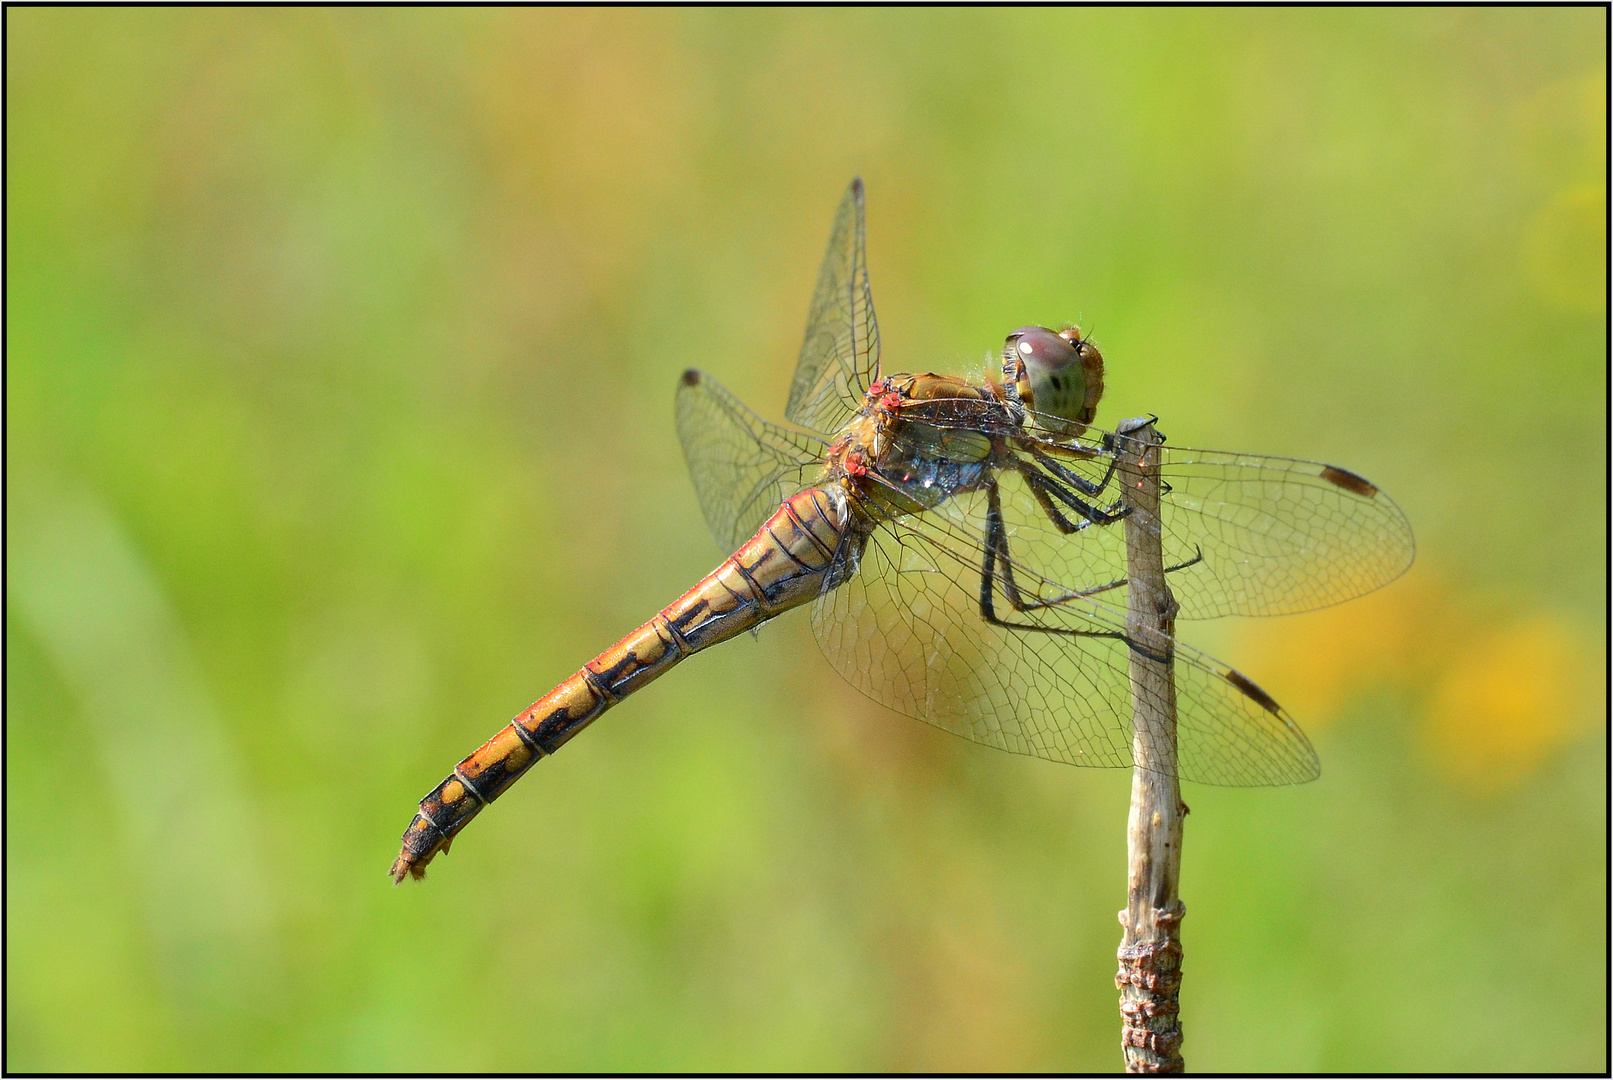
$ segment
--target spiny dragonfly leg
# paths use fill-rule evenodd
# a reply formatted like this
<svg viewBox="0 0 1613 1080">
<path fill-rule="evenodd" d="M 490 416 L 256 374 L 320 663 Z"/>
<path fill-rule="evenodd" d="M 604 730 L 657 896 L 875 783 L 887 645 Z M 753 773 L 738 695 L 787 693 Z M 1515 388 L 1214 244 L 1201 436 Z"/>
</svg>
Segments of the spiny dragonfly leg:
<svg viewBox="0 0 1613 1080">
<path fill-rule="evenodd" d="M 1085 528 L 1092 524 L 1110 524 L 1126 516 L 1129 510 L 1118 504 L 1108 509 L 1101 509 L 1087 503 L 1052 478 L 1043 473 L 1034 465 L 1016 457 L 1009 456 L 1009 465 L 1024 478 L 1044 512 L 1059 531 L 1067 535 Z M 1052 503 L 1055 498 L 1078 514 L 1083 520 L 1073 523 Z"/>
<path fill-rule="evenodd" d="M 1105 584 L 1065 593 L 1053 599 L 1021 605 L 1015 604 L 1017 610 L 1033 610 L 1058 606 L 1071 600 L 1088 598 L 1129 585 L 1129 578 L 1120 578 Z M 1190 567 L 1203 561 L 1202 548 L 1197 548 L 1194 557 L 1164 568 L 1164 573 L 1168 575 Z M 1011 581 L 1011 566 L 1004 555 L 1005 565 L 1005 583 Z"/>
<path fill-rule="evenodd" d="M 1022 450 L 1056 455 L 1084 461 L 1089 461 L 1109 453 L 1107 446 L 1089 446 L 1073 440 L 1067 444 L 1033 436 L 1026 432 L 1020 431 L 1012 434 L 1016 446 Z"/>
<path fill-rule="evenodd" d="M 1202 547 L 1195 545 L 1195 555 L 1191 558 L 1172 566 L 1165 567 L 1163 572 L 1167 575 L 1190 567 L 1203 561 L 1203 556 Z"/>
<path fill-rule="evenodd" d="M 1143 428 L 1157 423 L 1159 416 L 1152 414 L 1148 414 L 1144 416 L 1123 420 L 1116 425 L 1115 435 L 1124 438 Z M 1162 443 L 1165 438 L 1164 434 L 1156 430 Z M 1110 440 L 1106 437 L 1106 445 Z"/>
<path fill-rule="evenodd" d="M 1003 521 L 998 485 L 992 480 L 986 487 L 988 502 L 987 529 L 980 598 L 981 617 L 988 623 L 1006 628 L 1081 637 L 1109 638 L 1124 641 L 1129 648 L 1150 659 L 1163 663 L 1169 662 L 1170 656 L 1156 653 L 1117 631 L 1089 631 L 1006 621 L 996 616 L 993 596 L 993 585 L 998 580 L 997 567 L 1001 564 L 1003 592 L 1016 611 L 1027 612 L 1054 607 L 1127 584 L 1124 579 L 1091 589 L 1071 592 L 1049 600 L 1026 602 L 1014 579 L 1006 529 Z M 1192 559 L 1167 569 L 1167 573 L 1188 567 L 1202 559 L 1201 551 Z"/>
<path fill-rule="evenodd" d="M 1088 496 L 1096 497 L 1108 486 L 1118 466 L 1118 455 L 1107 451 L 1099 451 L 1081 456 L 1088 460 L 1101 454 L 1110 460 L 1103 479 L 1095 482 L 1080 476 L 1048 456 L 1047 451 L 1054 448 L 1047 443 L 1026 447 L 1037 463 L 1060 479 Z"/>
<path fill-rule="evenodd" d="M 1002 573 L 1001 580 L 1004 593 L 1015 611 L 1026 612 L 1053 607 L 1079 597 L 1081 593 L 1072 593 L 1047 601 L 1026 601 L 1014 578 L 1007 537 L 1001 510 L 999 488 L 994 480 L 986 486 L 988 498 L 987 526 L 980 598 L 981 617 L 988 623 L 1007 628 L 1084 637 L 1103 637 L 1124 639 L 1124 635 L 1114 631 L 1087 631 L 1006 621 L 996 615 L 992 588 L 998 580 L 998 567 L 1000 563 Z"/>
</svg>

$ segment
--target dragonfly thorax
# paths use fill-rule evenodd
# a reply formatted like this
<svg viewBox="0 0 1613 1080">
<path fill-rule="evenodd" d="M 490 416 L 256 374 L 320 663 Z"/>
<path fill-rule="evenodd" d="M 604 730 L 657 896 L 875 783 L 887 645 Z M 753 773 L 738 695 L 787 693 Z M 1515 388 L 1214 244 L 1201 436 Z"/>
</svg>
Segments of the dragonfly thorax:
<svg viewBox="0 0 1613 1080">
<path fill-rule="evenodd" d="M 975 488 L 986 477 L 994 449 L 991 437 L 977 430 L 937 426 L 912 416 L 919 406 L 950 400 L 972 403 L 998 402 L 991 387 L 975 385 L 963 379 L 926 373 L 921 375 L 899 374 L 875 381 L 867 391 L 863 408 L 831 447 L 828 461 L 830 472 L 845 476 L 868 500 L 885 513 L 906 514 L 933 508 L 952 495 Z"/>
</svg>

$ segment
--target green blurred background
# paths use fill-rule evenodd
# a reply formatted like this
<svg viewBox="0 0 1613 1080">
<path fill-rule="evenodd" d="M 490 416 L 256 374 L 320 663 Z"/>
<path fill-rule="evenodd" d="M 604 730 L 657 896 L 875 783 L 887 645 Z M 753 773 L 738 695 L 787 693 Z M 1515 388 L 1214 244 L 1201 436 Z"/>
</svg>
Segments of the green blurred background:
<svg viewBox="0 0 1613 1080">
<path fill-rule="evenodd" d="M 1323 779 L 1302 789 L 1186 790 L 1184 1055 L 1195 1070 L 1606 1070 L 1606 11 L 193 11 L 7 10 L 6 1063 L 10 1070 L 1116 1069 L 1120 1062 L 1115 987 L 1129 777 L 993 753 L 879 709 L 831 673 L 800 614 L 694 661 L 612 713 L 479 818 L 424 883 L 393 889 L 384 875 L 418 798 L 507 719 L 717 564 L 672 431 L 675 380 L 694 363 L 779 417 L 834 205 L 852 174 L 868 182 L 870 267 L 889 365 L 942 371 L 976 365 L 1016 325 L 1080 319 L 1109 360 L 1102 423 L 1153 410 L 1174 443 L 1320 458 L 1365 473 L 1400 501 L 1418 533 L 1418 564 L 1389 590 L 1323 614 L 1181 627 L 1285 701 L 1318 744 Z"/>
</svg>

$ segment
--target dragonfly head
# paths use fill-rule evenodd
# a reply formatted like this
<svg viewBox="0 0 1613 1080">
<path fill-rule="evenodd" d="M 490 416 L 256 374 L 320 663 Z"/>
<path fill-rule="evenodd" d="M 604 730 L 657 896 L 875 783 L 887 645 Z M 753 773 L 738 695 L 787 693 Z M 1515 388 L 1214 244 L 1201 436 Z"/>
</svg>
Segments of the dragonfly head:
<svg viewBox="0 0 1613 1080">
<path fill-rule="evenodd" d="M 1093 419 L 1103 388 L 1103 361 L 1098 349 L 1082 336 L 1077 326 L 1058 332 L 1039 326 L 1021 327 L 1008 336 L 1004 352 L 1004 378 L 1013 380 L 1025 405 L 1032 410 L 1073 422 L 1083 427 Z"/>
</svg>

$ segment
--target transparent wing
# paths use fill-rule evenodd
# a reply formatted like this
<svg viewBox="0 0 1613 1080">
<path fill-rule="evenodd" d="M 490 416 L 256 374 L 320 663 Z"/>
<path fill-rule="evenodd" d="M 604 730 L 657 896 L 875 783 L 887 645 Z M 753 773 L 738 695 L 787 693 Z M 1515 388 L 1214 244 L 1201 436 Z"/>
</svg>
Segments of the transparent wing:
<svg viewBox="0 0 1613 1080">
<path fill-rule="evenodd" d="M 1017 626 L 993 625 L 983 617 L 981 599 L 985 544 L 984 494 L 956 495 L 959 513 L 914 515 L 886 521 L 859 552 L 845 552 L 857 572 L 842 587 L 821 594 L 813 608 L 813 630 L 831 664 L 861 692 L 897 711 L 985 745 L 1077 765 L 1117 767 L 1133 761 L 1128 647 L 1121 613 L 1089 597 L 1057 597 L 1076 591 L 1072 583 L 1046 579 L 1019 562 L 1011 540 L 1019 598 L 1045 606 L 1016 611 L 1000 575 L 990 589 L 996 616 Z M 1311 744 L 1284 711 L 1252 683 L 1206 655 L 1179 644 L 1175 648 L 1180 776 L 1207 784 L 1242 786 L 1299 783 L 1320 775 Z"/>
<path fill-rule="evenodd" d="M 1346 470 L 1316 462 L 1248 454 L 1163 447 L 1160 476 L 1169 489 L 1161 503 L 1162 530 L 1168 546 L 1167 565 L 1189 561 L 1191 551 L 1202 552 L 1203 559 L 1171 575 L 1172 591 L 1181 590 L 1183 615 L 1192 619 L 1229 615 L 1272 615 L 1309 611 L 1350 600 L 1387 585 L 1409 569 L 1416 551 L 1412 531 L 1400 507 L 1368 481 Z"/>
<path fill-rule="evenodd" d="M 807 328 L 784 415 L 791 422 L 820 433 L 833 433 L 842 429 L 859 407 L 868 385 L 878 377 L 879 335 L 869 286 L 864 247 L 864 193 L 861 179 L 853 179 L 839 207 L 810 310 Z"/>
<path fill-rule="evenodd" d="M 1416 549 L 1411 529 L 1399 506 L 1367 480 L 1336 466 L 1295 459 L 1166 446 L 1161 449 L 1161 533 L 1170 586 L 1181 608 L 1178 618 L 1278 615 L 1314 610 L 1364 595 L 1393 581 L 1410 567 Z M 1015 554 L 1047 579 L 1086 589 L 1122 582 L 1103 602 L 1123 611 L 1126 561 L 1123 521 L 1100 525 L 1058 496 L 1056 489 L 1097 510 L 1114 510 L 1119 502 L 1118 479 L 1108 474 L 1112 456 L 1101 447 L 1116 436 L 1092 429 L 1082 441 L 1021 435 L 1013 454 L 1017 463 L 1044 476 L 1053 508 L 1079 530 L 1067 535 L 1058 530 L 1019 474 L 1003 470 L 1003 499 L 1011 528 L 1026 534 Z M 910 410 L 912 415 L 948 425 L 1007 432 L 992 406 L 981 406 L 968 416 L 949 403 L 950 417 Z M 955 519 L 962 507 L 947 502 L 940 511 Z M 1091 494 L 1074 480 L 1103 489 Z"/>
<path fill-rule="evenodd" d="M 819 471 L 825 449 L 821 440 L 771 424 L 759 417 L 709 375 L 692 368 L 683 374 L 676 397 L 676 425 L 688 467 L 705 517 L 714 537 L 725 550 L 732 550 L 750 538 L 783 501 L 805 487 Z"/>
</svg>

